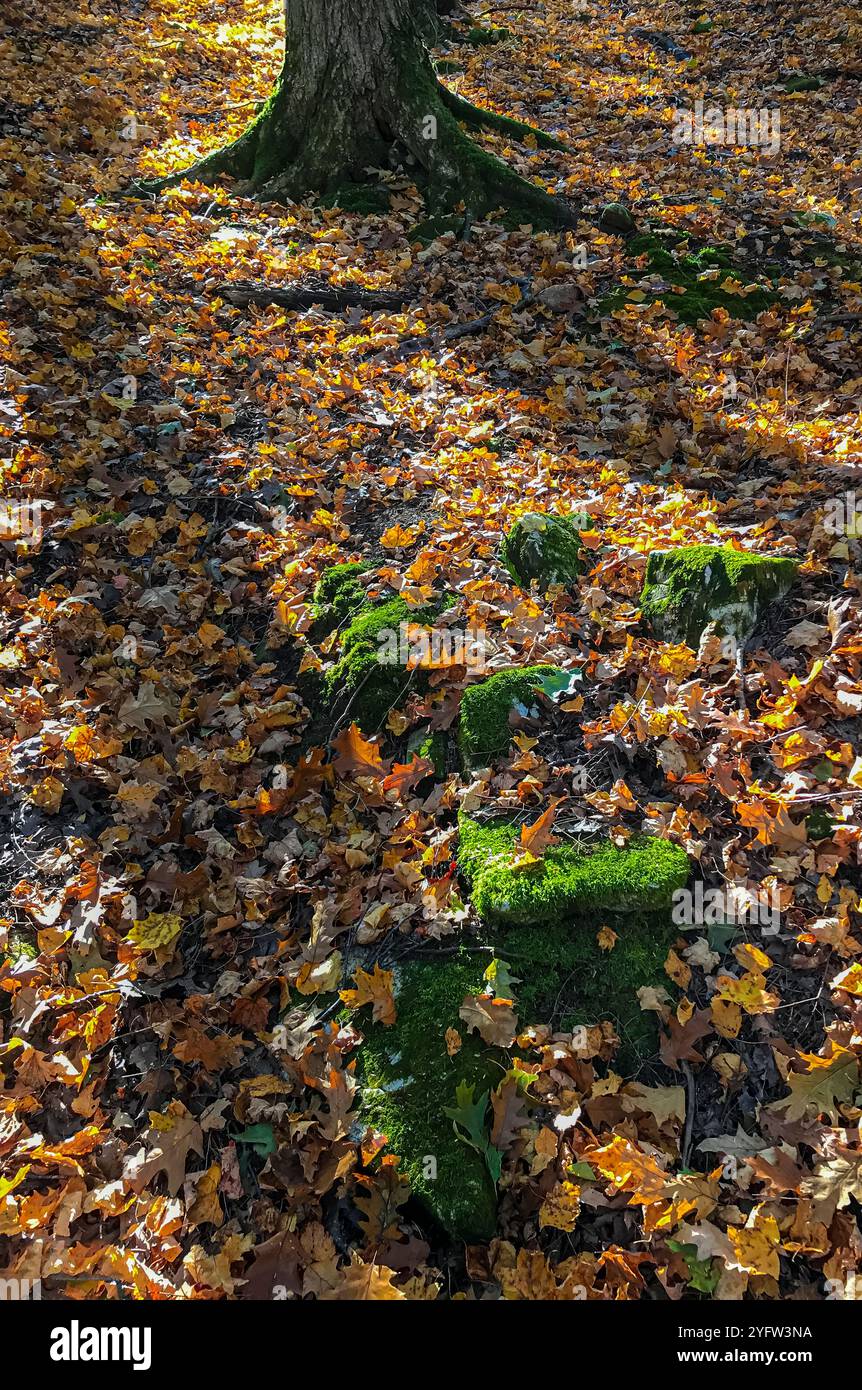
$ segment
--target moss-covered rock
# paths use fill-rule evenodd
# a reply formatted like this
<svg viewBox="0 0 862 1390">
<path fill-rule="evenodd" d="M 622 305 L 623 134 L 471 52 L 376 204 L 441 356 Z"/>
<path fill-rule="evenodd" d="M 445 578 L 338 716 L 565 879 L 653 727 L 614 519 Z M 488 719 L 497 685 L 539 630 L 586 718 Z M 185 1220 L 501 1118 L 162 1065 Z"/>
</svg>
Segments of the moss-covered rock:
<svg viewBox="0 0 862 1390">
<path fill-rule="evenodd" d="M 819 90 L 824 84 L 822 79 L 814 75 L 799 75 L 789 78 L 784 84 L 784 91 L 790 93 L 813 91 Z"/>
<path fill-rule="evenodd" d="M 461 756 L 465 768 L 489 765 L 494 759 L 506 756 L 514 730 L 509 722 L 509 713 L 520 707 L 525 715 L 532 711 L 539 713 L 536 692 L 544 677 L 560 675 L 559 669 L 550 665 L 538 665 L 502 671 L 467 689 L 462 696 L 458 739 Z"/>
<path fill-rule="evenodd" d="M 448 739 L 445 733 L 438 730 L 427 734 L 422 738 L 415 750 L 419 757 L 428 759 L 433 763 L 435 775 L 439 777 L 445 776 L 448 760 Z"/>
<path fill-rule="evenodd" d="M 680 321 L 692 325 L 711 316 L 714 309 L 722 307 L 734 319 L 750 320 L 776 302 L 778 296 L 770 286 L 761 285 L 746 294 L 736 292 L 737 282 L 746 288 L 750 277 L 744 269 L 736 265 L 727 247 L 706 247 L 692 251 L 678 233 L 663 234 L 647 233 L 630 239 L 627 250 L 638 261 L 627 267 L 626 276 L 634 283 L 621 285 L 602 300 L 601 309 L 605 313 L 624 305 L 635 287 L 646 297 L 638 302 L 653 302 L 660 299 L 674 312 Z M 648 282 L 653 276 L 658 283 L 653 289 Z"/>
<path fill-rule="evenodd" d="M 619 202 L 610 202 L 603 207 L 599 219 L 599 225 L 602 230 L 620 233 L 626 233 L 634 229 L 635 220 L 630 210 L 623 204 Z"/>
<path fill-rule="evenodd" d="M 306 673 L 303 693 L 308 703 L 339 713 L 350 707 L 350 716 L 367 734 L 376 731 L 390 709 L 402 700 L 410 688 L 423 691 L 427 684 L 427 673 L 422 669 L 406 670 L 407 644 L 400 640 L 401 624 L 431 625 L 439 610 L 412 608 L 399 597 L 371 598 L 358 577 L 369 568 L 360 562 L 346 562 L 326 569 L 318 582 L 313 594 L 314 636 L 318 639 L 338 628 L 340 632 L 340 656 L 321 678 L 314 672 Z"/>
<path fill-rule="evenodd" d="M 541 927 L 570 920 L 577 916 L 626 911 L 655 912 L 670 911 L 674 891 L 685 886 L 689 870 L 686 852 L 664 839 L 640 836 L 622 850 L 603 839 L 586 845 L 563 843 L 546 850 L 539 862 L 526 867 L 512 867 L 513 853 L 519 833 L 518 823 L 505 819 L 481 822 L 462 813 L 459 819 L 458 865 L 471 889 L 473 905 L 482 921 L 491 926 Z"/>
<path fill-rule="evenodd" d="M 466 1031 L 458 1012 L 467 994 L 481 993 L 483 958 L 464 954 L 438 961 L 412 962 L 396 968 L 396 1023 L 390 1028 L 377 1023 L 366 1029 L 360 1062 L 363 1080 L 363 1118 L 387 1135 L 389 1151 L 398 1154 L 415 1195 L 448 1233 L 466 1241 L 488 1240 L 495 1233 L 496 1189 L 484 1157 L 458 1137 L 446 1108 L 455 1106 L 456 1089 L 462 1082 L 473 1086 L 476 1101 L 498 1085 L 509 1065 L 507 1055 Z M 450 1026 L 462 1034 L 462 1046 L 452 1058 L 448 1056 L 445 1034 Z"/>
<path fill-rule="evenodd" d="M 492 46 L 505 41 L 512 36 L 512 31 L 506 27 L 486 28 L 475 26 L 470 29 L 465 37 L 465 42 L 474 47 Z"/>
<path fill-rule="evenodd" d="M 508 571 L 520 586 L 528 589 L 532 580 L 537 580 L 543 591 L 553 584 L 571 584 L 584 569 L 579 532 L 591 526 L 591 517 L 582 513 L 563 516 L 538 513 L 528 513 L 519 518 L 503 539 L 501 547 L 501 558 Z"/>
<path fill-rule="evenodd" d="M 359 577 L 368 567 L 360 562 L 345 562 L 326 568 L 313 591 L 313 614 L 317 628 L 325 633 L 339 626 L 346 618 L 355 616 L 368 602 L 366 589 L 359 581 Z"/>
<path fill-rule="evenodd" d="M 654 634 L 663 640 L 686 643 L 697 649 L 704 627 L 713 622 L 719 634 L 726 634 L 741 642 L 751 635 L 769 603 L 786 593 L 795 578 L 797 567 L 793 559 L 751 554 L 728 546 L 694 545 L 663 552 L 654 552 L 649 556 L 641 599 L 642 614 Z"/>
<path fill-rule="evenodd" d="M 569 1032 L 582 1025 L 588 1027 L 607 1019 L 612 1023 L 621 1041 L 614 1063 L 617 1070 L 633 1071 L 657 1050 L 657 1015 L 641 1008 L 637 991 L 645 987 L 671 989 L 664 966 L 668 951 L 679 933 L 667 912 L 650 914 L 630 913 L 612 923 L 618 938 L 610 952 L 602 948 L 597 938 L 602 922 L 600 917 L 586 917 L 535 927 L 513 927 L 501 934 L 497 949 L 519 978 L 517 1012 L 521 1028 L 533 1023 L 549 1023 L 556 1029 Z"/>
<path fill-rule="evenodd" d="M 590 852 L 567 846 L 547 851 L 541 864 L 524 873 L 507 867 L 518 831 L 514 822 L 481 823 L 461 815 L 459 865 L 472 887 L 477 911 L 495 938 L 496 956 L 509 961 L 517 983 L 516 1013 L 521 1025 L 550 1021 L 565 1030 L 610 1019 L 620 1036 L 622 1065 L 632 1067 L 655 1048 L 655 1016 L 641 1012 L 636 990 L 664 982 L 663 963 L 675 932 L 668 909 L 673 890 L 685 883 L 689 867 L 685 853 L 664 841 L 643 840 L 624 852 L 602 843 Z M 482 994 L 484 957 L 463 950 L 453 958 L 410 962 L 395 968 L 396 1023 L 367 1025 L 361 1055 L 362 1119 L 386 1134 L 390 1153 L 398 1154 L 414 1195 L 449 1234 L 469 1241 L 488 1240 L 495 1231 L 496 1193 L 492 1173 L 499 1172 L 499 1154 L 490 1144 L 488 1098 L 510 1070 L 514 1055 L 467 1031 L 458 1014 L 466 995 Z M 467 1144 L 451 1117 L 459 1087 L 469 1088 L 476 1145 Z M 596 940 L 600 914 L 618 907 L 628 909 L 610 956 Z M 463 1039 L 454 1057 L 447 1054 L 446 1031 L 454 1027 Z"/>
<path fill-rule="evenodd" d="M 409 672 L 399 658 L 393 660 L 394 652 L 403 646 L 398 640 L 401 623 L 432 624 L 436 615 L 429 610 L 412 609 L 398 596 L 384 602 L 363 607 L 341 633 L 341 656 L 325 676 L 326 699 L 343 707 L 350 701 L 350 717 L 367 733 L 374 732 L 385 719 L 388 712 L 405 698 L 410 688 L 421 690 L 427 685 L 427 674 L 419 667 Z"/>
</svg>

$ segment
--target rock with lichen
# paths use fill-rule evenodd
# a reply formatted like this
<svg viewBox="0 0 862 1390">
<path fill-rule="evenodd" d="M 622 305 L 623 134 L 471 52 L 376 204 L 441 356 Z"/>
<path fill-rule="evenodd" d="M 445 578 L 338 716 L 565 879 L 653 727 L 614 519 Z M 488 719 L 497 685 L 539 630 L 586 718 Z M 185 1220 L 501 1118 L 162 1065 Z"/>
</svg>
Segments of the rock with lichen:
<svg viewBox="0 0 862 1390">
<path fill-rule="evenodd" d="M 678 548 L 664 552 L 654 552 L 649 556 L 641 599 L 642 616 L 653 634 L 663 640 L 697 648 L 704 629 L 711 624 L 716 632 L 743 643 L 751 635 L 771 602 L 785 594 L 793 583 L 797 570 L 796 562 L 789 558 L 757 555 L 730 547 L 703 544 Z"/>
<path fill-rule="evenodd" d="M 591 526 L 591 519 L 588 515 L 580 513 L 563 516 L 539 513 L 529 513 L 520 517 L 504 537 L 501 546 L 501 558 L 510 574 L 521 587 L 529 588 L 532 581 L 536 580 L 543 591 L 553 584 L 571 584 L 584 569 L 580 531 Z"/>
</svg>

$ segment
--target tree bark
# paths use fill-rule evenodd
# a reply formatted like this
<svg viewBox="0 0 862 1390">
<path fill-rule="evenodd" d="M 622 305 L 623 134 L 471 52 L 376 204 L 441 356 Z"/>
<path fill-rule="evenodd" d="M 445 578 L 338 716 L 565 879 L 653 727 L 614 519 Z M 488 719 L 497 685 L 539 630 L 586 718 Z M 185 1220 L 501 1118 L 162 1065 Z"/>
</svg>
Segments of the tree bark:
<svg viewBox="0 0 862 1390">
<path fill-rule="evenodd" d="M 286 54 L 278 81 L 263 109 L 237 141 L 163 183 L 175 183 L 185 178 L 211 183 L 226 175 L 245 182 L 244 191 L 274 198 L 300 198 L 312 191 L 326 197 L 336 196 L 346 185 L 367 183 L 371 169 L 402 166 L 415 175 L 432 212 L 462 206 L 468 214 L 477 215 L 502 206 L 515 206 L 522 218 L 546 225 L 574 220 L 571 210 L 480 148 L 462 130 L 458 120 L 499 125 L 503 119 L 462 104 L 460 110 L 436 78 L 426 43 L 434 8 L 425 0 L 285 0 Z M 525 135 L 531 128 L 510 121 L 509 133 Z"/>
</svg>

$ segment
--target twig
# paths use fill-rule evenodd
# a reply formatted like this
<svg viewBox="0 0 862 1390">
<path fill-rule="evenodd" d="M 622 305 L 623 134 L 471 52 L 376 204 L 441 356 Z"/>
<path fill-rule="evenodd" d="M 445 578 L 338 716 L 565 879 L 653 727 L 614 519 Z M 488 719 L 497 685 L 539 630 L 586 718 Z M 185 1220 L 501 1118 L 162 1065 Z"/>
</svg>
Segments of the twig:
<svg viewBox="0 0 862 1390">
<path fill-rule="evenodd" d="M 686 1080 L 686 1116 L 682 1143 L 680 1153 L 680 1161 L 683 1168 L 687 1168 L 692 1139 L 696 1097 L 694 1077 L 690 1065 L 687 1061 L 680 1059 L 680 1065 Z"/>
</svg>

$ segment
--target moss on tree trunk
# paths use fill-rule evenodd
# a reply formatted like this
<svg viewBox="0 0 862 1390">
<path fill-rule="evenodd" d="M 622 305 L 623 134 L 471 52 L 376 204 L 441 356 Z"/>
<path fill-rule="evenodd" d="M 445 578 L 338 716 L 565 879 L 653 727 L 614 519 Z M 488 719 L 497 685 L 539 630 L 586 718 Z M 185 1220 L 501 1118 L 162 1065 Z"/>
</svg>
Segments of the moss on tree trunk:
<svg viewBox="0 0 862 1390">
<path fill-rule="evenodd" d="M 298 198 L 314 192 L 331 199 L 347 184 L 367 182 L 369 170 L 399 163 L 414 171 L 432 212 L 463 205 L 474 216 L 499 207 L 515 208 L 525 219 L 544 226 L 575 220 L 571 210 L 482 149 L 462 131 L 458 117 L 465 118 L 438 83 L 426 45 L 429 12 L 413 0 L 286 0 L 286 56 L 276 86 L 260 113 L 236 142 L 164 181 L 163 186 L 186 178 L 212 183 L 227 175 L 241 182 L 244 191 L 274 198 Z M 476 125 L 482 114 L 462 103 Z"/>
</svg>

